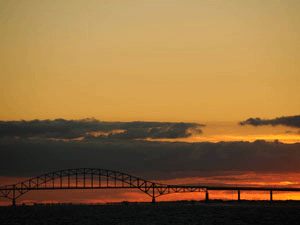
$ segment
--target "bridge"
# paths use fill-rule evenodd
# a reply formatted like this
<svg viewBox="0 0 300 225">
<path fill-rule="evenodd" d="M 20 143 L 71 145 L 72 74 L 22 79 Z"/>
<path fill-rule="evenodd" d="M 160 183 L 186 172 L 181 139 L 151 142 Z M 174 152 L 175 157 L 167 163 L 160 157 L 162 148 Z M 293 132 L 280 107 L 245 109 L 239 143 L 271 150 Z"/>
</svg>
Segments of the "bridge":
<svg viewBox="0 0 300 225">
<path fill-rule="evenodd" d="M 15 206 L 17 199 L 26 193 L 33 190 L 45 190 L 68 189 L 137 189 L 143 192 L 152 198 L 152 202 L 155 203 L 155 199 L 160 196 L 163 195 L 175 193 L 198 192 L 205 192 L 206 196 L 205 200 L 209 201 L 209 191 L 212 190 L 238 191 L 238 199 L 240 202 L 240 191 L 270 191 L 270 200 L 273 200 L 273 191 L 299 192 L 300 188 L 287 188 L 265 187 L 245 187 L 213 186 L 191 185 L 169 185 L 145 180 L 125 173 L 109 170 L 93 168 L 78 168 L 76 169 L 69 169 L 51 172 L 29 179 L 19 183 L 0 187 L 0 197 L 6 198 L 12 200 L 12 205 Z"/>
</svg>

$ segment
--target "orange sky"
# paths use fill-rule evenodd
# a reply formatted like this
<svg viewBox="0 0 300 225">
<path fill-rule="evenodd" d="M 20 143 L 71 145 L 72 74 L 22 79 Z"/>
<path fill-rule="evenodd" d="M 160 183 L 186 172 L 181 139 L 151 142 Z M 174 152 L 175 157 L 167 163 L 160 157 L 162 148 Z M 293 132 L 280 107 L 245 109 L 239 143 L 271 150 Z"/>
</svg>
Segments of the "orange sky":
<svg viewBox="0 0 300 225">
<path fill-rule="evenodd" d="M 134 120 L 199 122 L 214 121 L 239 121 L 252 116 L 271 117 L 299 114 L 299 87 L 300 31 L 299 20 L 300 3 L 296 0 L 278 1 L 271 0 L 259 1 L 218 1 L 150 0 L 146 1 L 130 0 L 126 1 L 116 0 L 56 1 L 48 0 L 42 1 L 2 0 L 0 4 L 0 66 L 1 70 L 0 83 L 0 120 L 10 120 L 53 119 L 57 118 L 76 119 L 91 117 L 102 120 L 115 121 L 130 121 Z"/>
<path fill-rule="evenodd" d="M 186 122 L 205 124 L 201 129 L 204 133 L 174 141 L 197 142 L 246 141 L 253 142 L 257 139 L 287 143 L 300 142 L 299 129 L 281 126 L 241 126 L 237 123 L 251 117 L 272 118 L 286 116 L 299 115 L 300 109 L 300 2 L 296 0 L 277 1 L 273 0 L 256 1 L 248 0 L 221 1 L 217 0 L 190 1 L 182 0 L 83 0 L 45 1 L 0 0 L 0 121 L 17 120 L 40 120 L 62 118 L 69 120 L 73 119 L 94 118 L 100 121 L 141 121 Z M 94 201 L 94 197 L 80 197 L 77 201 Z M 132 193 L 127 192 L 117 198 L 127 200 Z M 277 197 L 281 199 L 300 196 L 292 194 Z M 48 201 L 47 197 L 42 197 L 37 201 Z M 106 199 L 113 202 L 114 197 Z M 191 195 L 185 199 L 195 197 Z"/>
</svg>

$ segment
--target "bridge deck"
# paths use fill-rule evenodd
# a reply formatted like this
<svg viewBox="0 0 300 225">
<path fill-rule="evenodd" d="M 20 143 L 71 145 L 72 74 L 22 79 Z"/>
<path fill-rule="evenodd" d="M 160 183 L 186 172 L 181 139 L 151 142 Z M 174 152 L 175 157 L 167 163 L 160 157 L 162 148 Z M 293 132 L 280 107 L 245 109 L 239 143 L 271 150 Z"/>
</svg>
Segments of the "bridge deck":
<svg viewBox="0 0 300 225">
<path fill-rule="evenodd" d="M 300 192 L 300 188 L 289 188 L 267 187 L 252 187 L 238 186 L 234 187 L 224 186 L 201 186 L 193 185 L 189 186 L 175 185 L 167 185 L 165 186 L 158 186 L 156 187 L 163 188 L 175 188 L 180 189 L 178 188 L 189 189 L 203 189 L 208 191 L 211 190 L 230 190 L 235 191 L 233 190 L 239 191 L 237 190 L 250 191 L 273 191 L 296 192 Z M 122 186 L 113 186 L 109 187 L 105 186 L 101 187 L 95 186 L 91 187 L 87 186 L 71 187 L 62 187 L 59 186 L 55 187 L 40 187 L 26 188 L 0 187 L 0 190 L 6 191 L 13 190 L 49 190 L 70 189 L 74 189 L 72 190 L 79 189 L 137 189 L 137 187 L 131 186 L 124 187 Z"/>
</svg>

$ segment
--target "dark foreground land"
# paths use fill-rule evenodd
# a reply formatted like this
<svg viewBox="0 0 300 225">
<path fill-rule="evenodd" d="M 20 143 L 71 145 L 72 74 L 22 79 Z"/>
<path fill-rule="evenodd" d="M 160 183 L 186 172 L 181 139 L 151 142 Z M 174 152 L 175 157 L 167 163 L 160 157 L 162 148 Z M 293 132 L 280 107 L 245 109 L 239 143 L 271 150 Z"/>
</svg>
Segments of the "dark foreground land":
<svg viewBox="0 0 300 225">
<path fill-rule="evenodd" d="M 28 224 L 32 225 L 43 224 L 85 224 L 141 224 L 145 225 L 152 224 L 204 224 L 202 225 L 211 224 L 267 224 L 299 224 L 300 218 L 300 202 L 257 202 L 259 201 L 232 202 L 212 201 L 208 203 L 200 202 L 159 202 L 155 204 L 147 203 L 131 203 L 99 205 L 41 205 L 27 206 L 5 207 L 0 207 L 0 224 L 7 224 L 11 225 L 16 224 Z"/>
</svg>

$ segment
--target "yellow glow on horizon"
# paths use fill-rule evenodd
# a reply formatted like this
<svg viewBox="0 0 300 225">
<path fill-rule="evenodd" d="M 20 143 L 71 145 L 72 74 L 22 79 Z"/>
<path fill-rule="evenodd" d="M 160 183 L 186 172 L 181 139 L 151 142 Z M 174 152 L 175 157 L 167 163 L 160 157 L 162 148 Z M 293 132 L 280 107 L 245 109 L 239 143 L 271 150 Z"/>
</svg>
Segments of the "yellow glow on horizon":
<svg viewBox="0 0 300 225">
<path fill-rule="evenodd" d="M 116 134 L 123 133 L 126 131 L 121 129 L 120 129 L 118 130 L 114 130 L 106 132 L 100 131 L 91 132 L 87 132 L 86 135 L 91 135 L 95 137 L 102 135 L 104 136 L 108 136 L 112 134 Z"/>
<path fill-rule="evenodd" d="M 257 140 L 273 141 L 277 140 L 280 142 L 288 144 L 296 143 L 300 142 L 300 135 L 269 135 L 265 134 L 267 135 L 235 135 L 237 136 L 231 135 L 218 135 L 210 137 L 199 137 L 199 136 L 194 138 L 189 142 L 215 142 L 213 143 L 224 141 L 224 142 L 229 141 L 244 141 L 253 142 Z"/>
<path fill-rule="evenodd" d="M 165 139 L 154 139 L 148 138 L 145 140 L 152 141 L 156 141 L 177 142 L 186 142 L 190 143 L 205 142 L 210 142 L 214 143 L 223 142 L 235 142 L 239 141 L 252 142 L 259 140 L 263 140 L 269 142 L 274 142 L 276 141 L 287 144 L 300 143 L 300 135 L 282 134 L 277 134 L 279 135 L 271 134 L 242 134 L 244 135 L 238 134 L 227 135 L 225 134 L 212 134 L 208 135 L 202 134 L 201 135 L 193 136 L 187 138 Z"/>
<path fill-rule="evenodd" d="M 298 184 L 300 183 L 298 182 L 294 182 L 286 181 L 282 181 L 284 182 L 280 182 L 280 184 L 285 185 Z"/>
</svg>

